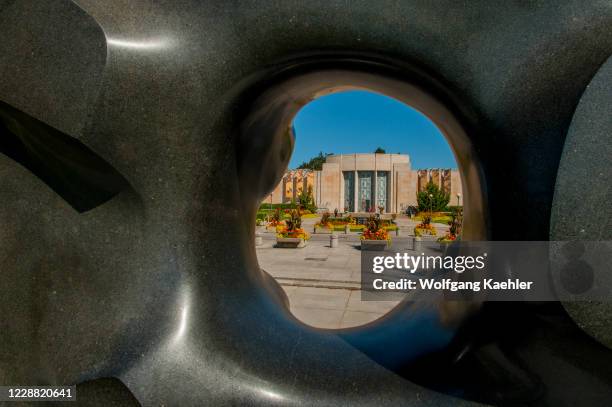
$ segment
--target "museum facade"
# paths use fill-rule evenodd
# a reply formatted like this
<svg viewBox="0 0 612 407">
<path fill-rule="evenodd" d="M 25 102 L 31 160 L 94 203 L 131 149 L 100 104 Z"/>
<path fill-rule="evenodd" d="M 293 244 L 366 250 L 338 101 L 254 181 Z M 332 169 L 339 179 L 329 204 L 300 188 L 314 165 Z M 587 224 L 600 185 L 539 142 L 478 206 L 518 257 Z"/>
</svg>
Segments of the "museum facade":
<svg viewBox="0 0 612 407">
<path fill-rule="evenodd" d="M 343 154 L 328 156 L 320 171 L 316 171 L 300 169 L 288 171 L 268 198 L 268 203 L 286 203 L 297 201 L 300 193 L 311 188 L 317 206 L 331 211 L 368 212 L 382 210 L 386 213 L 398 213 L 406 211 L 408 207 L 417 205 L 416 195 L 430 180 L 450 196 L 450 205 L 462 205 L 463 200 L 461 182 L 458 171 L 453 169 L 428 169 L 412 170 L 409 156 L 405 154 Z"/>
</svg>

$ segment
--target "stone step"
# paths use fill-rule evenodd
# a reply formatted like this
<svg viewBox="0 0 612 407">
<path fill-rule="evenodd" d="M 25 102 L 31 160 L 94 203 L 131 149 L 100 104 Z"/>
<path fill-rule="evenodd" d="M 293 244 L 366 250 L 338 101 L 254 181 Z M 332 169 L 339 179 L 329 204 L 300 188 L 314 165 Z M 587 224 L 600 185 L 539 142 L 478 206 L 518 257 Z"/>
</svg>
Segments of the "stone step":
<svg viewBox="0 0 612 407">
<path fill-rule="evenodd" d="M 319 288 L 337 289 L 360 290 L 361 288 L 359 282 L 351 281 L 329 280 L 321 279 L 295 278 L 290 278 L 276 277 L 277 282 L 282 286 L 314 287 Z"/>
</svg>

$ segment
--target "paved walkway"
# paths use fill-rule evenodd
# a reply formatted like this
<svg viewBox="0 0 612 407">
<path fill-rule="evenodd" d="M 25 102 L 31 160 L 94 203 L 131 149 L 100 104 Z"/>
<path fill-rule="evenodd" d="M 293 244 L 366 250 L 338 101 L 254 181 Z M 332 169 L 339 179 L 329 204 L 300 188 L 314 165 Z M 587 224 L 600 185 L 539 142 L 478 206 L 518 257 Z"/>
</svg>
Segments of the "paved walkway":
<svg viewBox="0 0 612 407">
<path fill-rule="evenodd" d="M 329 234 L 313 234 L 306 247 L 299 249 L 283 249 L 273 247 L 276 241 L 275 232 L 263 233 L 263 245 L 257 247 L 258 260 L 261 268 L 268 272 L 277 280 L 288 295 L 291 313 L 303 322 L 316 328 L 335 329 L 353 327 L 371 322 L 381 317 L 392 309 L 398 303 L 393 301 L 361 301 L 360 280 L 360 271 L 361 259 L 359 234 L 355 233 L 346 234 L 338 232 L 339 244 L 337 248 L 329 248 Z M 401 230 L 399 238 L 392 232 L 393 244 L 398 247 L 412 250 L 412 230 L 417 223 L 407 218 L 398 218 L 397 222 Z M 311 234 L 318 219 L 303 219 L 302 227 Z M 449 226 L 435 224 L 440 235 Z"/>
<path fill-rule="evenodd" d="M 264 244 L 256 249 L 260 266 L 274 277 L 279 282 L 289 298 L 291 312 L 303 322 L 314 327 L 331 329 L 346 328 L 365 324 L 379 318 L 392 309 L 398 303 L 383 301 L 360 301 L 360 259 L 359 240 L 342 239 L 337 248 L 329 248 L 329 236 L 317 235 L 311 239 L 306 247 L 299 249 L 286 249 L 274 248 L 275 240 L 272 233 L 264 237 Z"/>
</svg>

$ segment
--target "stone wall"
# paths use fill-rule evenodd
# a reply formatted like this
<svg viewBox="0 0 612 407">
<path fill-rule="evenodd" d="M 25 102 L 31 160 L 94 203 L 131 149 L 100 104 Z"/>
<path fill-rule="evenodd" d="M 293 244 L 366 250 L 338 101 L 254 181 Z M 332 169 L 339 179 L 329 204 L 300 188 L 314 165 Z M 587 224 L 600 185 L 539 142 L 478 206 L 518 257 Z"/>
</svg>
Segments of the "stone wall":
<svg viewBox="0 0 612 407">
<path fill-rule="evenodd" d="M 413 171 L 410 170 L 410 166 L 406 164 L 395 164 L 394 167 L 393 182 L 391 186 L 392 194 L 392 206 L 391 208 L 392 212 L 400 212 L 405 210 L 416 201 L 416 177 Z"/>
<path fill-rule="evenodd" d="M 340 210 L 342 209 L 342 188 L 341 180 L 342 174 L 340 170 L 340 165 L 336 163 L 324 163 L 321 171 L 316 171 L 315 196 L 315 201 L 318 207 L 327 209 L 332 211 L 336 208 Z"/>
</svg>

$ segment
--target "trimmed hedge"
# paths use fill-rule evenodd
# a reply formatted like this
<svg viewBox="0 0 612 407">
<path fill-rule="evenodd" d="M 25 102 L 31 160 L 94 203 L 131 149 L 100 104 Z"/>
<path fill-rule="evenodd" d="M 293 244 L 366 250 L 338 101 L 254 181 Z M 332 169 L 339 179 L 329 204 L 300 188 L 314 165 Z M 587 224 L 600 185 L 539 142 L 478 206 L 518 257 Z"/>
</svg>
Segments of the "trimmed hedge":
<svg viewBox="0 0 612 407">
<path fill-rule="evenodd" d="M 256 214 L 256 220 L 267 220 L 268 216 L 272 216 L 274 212 L 274 210 L 259 210 Z M 303 216 L 302 214 L 302 219 L 309 218 L 315 218 L 319 216 L 315 214 L 304 214 Z M 287 219 L 291 216 L 285 213 L 282 213 L 281 216 L 282 219 Z"/>
<path fill-rule="evenodd" d="M 266 203 L 262 203 L 260 206 L 259 211 L 265 210 L 269 211 L 272 210 L 276 210 L 277 208 L 284 209 L 296 209 L 298 206 L 294 203 L 278 203 L 274 204 Z"/>
</svg>

